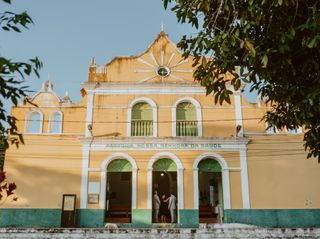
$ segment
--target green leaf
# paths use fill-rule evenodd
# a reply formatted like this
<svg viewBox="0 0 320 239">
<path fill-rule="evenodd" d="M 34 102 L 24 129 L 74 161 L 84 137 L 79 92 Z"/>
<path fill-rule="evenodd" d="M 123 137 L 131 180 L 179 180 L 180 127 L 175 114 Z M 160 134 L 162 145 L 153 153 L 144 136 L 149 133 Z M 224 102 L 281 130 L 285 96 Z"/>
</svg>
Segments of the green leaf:
<svg viewBox="0 0 320 239">
<path fill-rule="evenodd" d="M 245 43 L 242 39 L 240 42 L 240 48 L 243 48 L 244 47 L 244 43 Z"/>
<path fill-rule="evenodd" d="M 308 48 L 314 48 L 317 44 L 316 45 L 317 41 L 317 39 L 315 36 L 308 44 L 308 46 L 307 44 Z"/>
<path fill-rule="evenodd" d="M 262 63 L 264 68 L 266 68 L 266 67 L 268 63 L 268 56 L 265 54 L 264 54 L 261 60 L 261 64 Z"/>
</svg>

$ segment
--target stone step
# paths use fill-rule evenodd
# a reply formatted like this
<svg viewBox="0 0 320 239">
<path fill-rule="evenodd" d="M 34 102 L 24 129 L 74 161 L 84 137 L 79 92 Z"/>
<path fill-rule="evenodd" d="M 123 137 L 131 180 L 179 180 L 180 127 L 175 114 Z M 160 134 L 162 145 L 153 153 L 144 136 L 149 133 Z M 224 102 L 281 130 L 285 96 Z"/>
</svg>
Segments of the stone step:
<svg viewBox="0 0 320 239">
<path fill-rule="evenodd" d="M 264 228 L 248 226 L 241 226 L 229 225 L 227 226 L 210 226 L 192 229 L 188 228 L 175 228 L 171 229 L 163 228 L 145 228 L 141 229 L 133 228 L 108 229 L 104 228 L 95 229 L 79 228 L 71 228 L 67 229 L 59 228 L 50 228 L 43 229 L 27 228 L 0 228 L 0 239 L 33 239 L 37 238 L 46 239 L 113 239 L 162 239 L 214 239 L 236 239 L 241 238 L 246 239 L 283 238 L 281 239 L 290 238 L 316 238 L 320 239 L 320 228 L 297 228 L 293 229 L 285 228 Z"/>
</svg>

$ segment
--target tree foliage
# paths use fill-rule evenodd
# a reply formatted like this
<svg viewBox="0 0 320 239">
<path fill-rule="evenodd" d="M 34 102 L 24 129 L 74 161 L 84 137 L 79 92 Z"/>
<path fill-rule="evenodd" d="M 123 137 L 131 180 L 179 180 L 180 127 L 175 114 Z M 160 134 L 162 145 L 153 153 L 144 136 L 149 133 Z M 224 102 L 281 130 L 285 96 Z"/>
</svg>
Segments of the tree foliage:
<svg viewBox="0 0 320 239">
<path fill-rule="evenodd" d="M 30 76 L 33 72 L 39 77 L 38 71 L 42 66 L 42 64 L 37 57 L 24 62 L 17 62 L 5 56 L 3 56 L 0 51 L 0 140 L 4 139 L 5 148 L 7 148 L 10 142 L 18 145 L 19 142 L 23 142 L 22 136 L 18 131 L 16 125 L 17 119 L 6 112 L 4 105 L 7 101 L 11 101 L 13 105 L 17 105 L 19 99 L 26 97 L 28 92 L 27 86 L 23 86 L 26 76 Z M 8 31 L 20 33 L 22 29 L 28 29 L 28 26 L 33 23 L 33 22 L 29 15 L 25 12 L 19 14 L 7 11 L 3 12 L 0 12 L 0 29 L 4 31 Z M 11 0 L 1 0 L 7 4 L 11 4 Z"/>
<path fill-rule="evenodd" d="M 216 102 L 230 101 L 230 96 L 233 92 L 228 89 L 227 85 L 231 84 L 235 90 L 239 89 L 242 82 L 252 83 L 251 90 L 256 90 L 261 97 L 271 103 L 272 109 L 266 114 L 266 120 L 270 125 L 279 128 L 293 129 L 301 126 L 305 128 L 304 140 L 305 148 L 309 150 L 308 157 L 317 157 L 320 162 L 320 0 L 263 0 L 259 1 L 247 0 L 163 0 L 166 9 L 169 5 L 175 13 L 179 22 L 192 24 L 197 30 L 197 34 L 189 37 L 184 36 L 177 45 L 183 50 L 185 58 L 192 54 L 195 58 L 194 66 L 198 66 L 193 76 L 207 89 L 207 93 L 214 93 Z M 227 71 L 233 75 L 232 79 L 227 80 L 222 77 Z"/>
<path fill-rule="evenodd" d="M 15 192 L 16 188 L 16 184 L 14 183 L 9 183 L 7 180 L 6 173 L 2 171 L 0 171 L 0 205 L 4 204 L 9 197 L 11 197 L 13 201 L 17 201 L 18 198 L 16 197 Z"/>
</svg>

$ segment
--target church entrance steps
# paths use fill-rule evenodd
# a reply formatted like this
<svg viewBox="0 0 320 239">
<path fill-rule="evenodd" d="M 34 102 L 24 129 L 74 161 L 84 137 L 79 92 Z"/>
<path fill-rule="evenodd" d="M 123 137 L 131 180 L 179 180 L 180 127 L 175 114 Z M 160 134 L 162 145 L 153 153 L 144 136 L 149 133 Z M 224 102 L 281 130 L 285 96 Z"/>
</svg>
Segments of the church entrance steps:
<svg viewBox="0 0 320 239">
<path fill-rule="evenodd" d="M 138 239 L 142 238 L 155 239 L 210 239 L 214 238 L 219 239 L 243 238 L 245 239 L 284 238 L 315 238 L 320 239 L 320 228 L 296 228 L 292 229 L 286 228 L 265 228 L 236 224 L 210 225 L 201 224 L 199 228 L 140 228 L 125 228 L 115 229 L 97 228 L 93 229 L 83 228 L 69 228 L 71 229 L 55 228 L 38 229 L 32 228 L 0 228 L 0 239 L 65 239 L 125 239 Z"/>
</svg>

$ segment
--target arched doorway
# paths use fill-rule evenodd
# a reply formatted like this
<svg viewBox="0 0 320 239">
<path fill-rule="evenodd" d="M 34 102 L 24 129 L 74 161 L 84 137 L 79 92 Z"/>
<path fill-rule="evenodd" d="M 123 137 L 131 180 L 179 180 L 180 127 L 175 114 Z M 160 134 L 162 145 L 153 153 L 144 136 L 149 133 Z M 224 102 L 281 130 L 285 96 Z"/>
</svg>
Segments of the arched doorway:
<svg viewBox="0 0 320 239">
<path fill-rule="evenodd" d="M 106 222 L 117 223 L 131 223 L 132 199 L 132 166 L 130 162 L 125 159 L 115 159 L 110 162 L 107 167 L 106 172 L 106 195 L 105 200 L 106 218 Z"/>
<path fill-rule="evenodd" d="M 223 194 L 222 181 L 221 166 L 217 160 L 210 158 L 202 159 L 198 165 L 199 194 L 199 223 L 215 223 L 221 220 L 218 216 L 222 217 L 223 201 Z"/>
<path fill-rule="evenodd" d="M 154 208 L 154 203 L 152 209 L 153 213 L 152 218 L 152 222 L 155 223 L 161 222 L 164 223 L 172 222 L 172 218 L 168 209 L 168 198 L 172 193 L 178 201 L 177 180 L 177 167 L 175 163 L 172 159 L 166 158 L 160 158 L 153 164 L 152 169 L 152 192 L 157 191 L 160 198 L 161 202 L 160 210 L 157 218 Z M 174 218 L 175 218 L 174 222 L 176 222 L 177 216 L 177 209 L 174 213 Z"/>
</svg>

